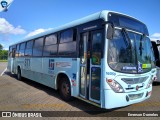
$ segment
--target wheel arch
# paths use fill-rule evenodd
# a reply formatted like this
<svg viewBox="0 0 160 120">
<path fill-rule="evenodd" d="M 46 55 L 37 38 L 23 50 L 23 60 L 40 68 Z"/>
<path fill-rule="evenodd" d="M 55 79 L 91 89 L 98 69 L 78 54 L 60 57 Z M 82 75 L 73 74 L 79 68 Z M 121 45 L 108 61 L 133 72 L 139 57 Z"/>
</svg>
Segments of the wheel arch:
<svg viewBox="0 0 160 120">
<path fill-rule="evenodd" d="M 22 74 L 21 66 L 19 65 L 17 65 L 16 74 L 18 73 L 18 70 L 19 68 Z"/>
<path fill-rule="evenodd" d="M 60 81 L 62 77 L 66 77 L 68 80 L 70 84 L 70 88 L 71 86 L 71 80 L 69 76 L 69 74 L 68 76 L 66 72 L 59 72 L 56 77 L 55 84 L 55 89 L 58 90 L 59 89 Z M 71 93 L 72 93 L 72 92 L 71 91 Z"/>
</svg>

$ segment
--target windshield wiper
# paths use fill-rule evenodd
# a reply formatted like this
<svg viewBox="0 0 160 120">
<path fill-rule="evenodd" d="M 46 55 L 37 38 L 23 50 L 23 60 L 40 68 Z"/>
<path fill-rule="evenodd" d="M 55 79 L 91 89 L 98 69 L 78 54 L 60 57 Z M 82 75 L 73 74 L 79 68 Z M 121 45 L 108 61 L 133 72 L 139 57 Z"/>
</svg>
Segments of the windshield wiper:
<svg viewBox="0 0 160 120">
<path fill-rule="evenodd" d="M 125 28 L 122 28 L 122 32 L 124 33 L 125 39 L 124 38 L 126 46 L 129 46 L 130 48 L 131 50 L 132 46 L 131 41 L 129 37 L 128 33 L 127 33 Z M 128 41 L 126 40 L 128 39 Z M 128 44 L 129 41 L 129 45 Z M 126 38 L 127 36 L 127 39 Z M 132 53 L 132 52 L 131 51 L 131 53 Z"/>
<path fill-rule="evenodd" d="M 142 51 L 144 48 L 142 46 L 142 40 L 144 39 L 145 35 L 143 34 L 140 39 L 140 47 L 139 45 L 140 56 L 142 56 Z"/>
<path fill-rule="evenodd" d="M 131 62 L 133 57 L 132 54 L 133 54 L 132 51 L 132 45 L 131 40 L 125 28 L 122 28 L 122 30 L 124 37 L 124 41 L 126 45 L 131 57 Z"/>
</svg>

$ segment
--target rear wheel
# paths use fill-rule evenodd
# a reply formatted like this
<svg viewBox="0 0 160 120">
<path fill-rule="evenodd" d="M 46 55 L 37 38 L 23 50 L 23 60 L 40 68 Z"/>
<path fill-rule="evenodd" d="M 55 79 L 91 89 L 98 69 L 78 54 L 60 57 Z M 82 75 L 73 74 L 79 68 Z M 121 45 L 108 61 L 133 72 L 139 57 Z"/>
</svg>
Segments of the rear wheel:
<svg viewBox="0 0 160 120">
<path fill-rule="evenodd" d="M 17 73 L 17 78 L 18 80 L 22 80 L 21 72 L 20 68 L 18 68 Z"/>
<path fill-rule="evenodd" d="M 60 82 L 59 91 L 62 99 L 66 101 L 71 101 L 72 100 L 71 93 L 71 89 L 69 81 L 67 78 L 62 78 Z"/>
</svg>

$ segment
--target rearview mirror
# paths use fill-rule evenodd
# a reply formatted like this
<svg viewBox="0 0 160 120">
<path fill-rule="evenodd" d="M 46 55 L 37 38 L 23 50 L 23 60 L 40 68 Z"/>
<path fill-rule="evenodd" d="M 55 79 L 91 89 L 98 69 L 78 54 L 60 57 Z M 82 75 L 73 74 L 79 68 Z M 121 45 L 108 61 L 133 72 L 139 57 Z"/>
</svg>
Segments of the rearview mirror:
<svg viewBox="0 0 160 120">
<path fill-rule="evenodd" d="M 108 23 L 107 35 L 107 39 L 113 39 L 114 31 L 114 25 L 110 23 Z"/>
</svg>

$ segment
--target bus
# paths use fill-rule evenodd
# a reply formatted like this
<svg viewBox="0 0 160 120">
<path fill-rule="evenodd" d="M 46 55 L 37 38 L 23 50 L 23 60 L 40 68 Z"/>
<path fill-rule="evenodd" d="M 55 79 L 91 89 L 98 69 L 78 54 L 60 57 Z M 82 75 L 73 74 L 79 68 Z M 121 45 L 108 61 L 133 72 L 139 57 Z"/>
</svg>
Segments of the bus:
<svg viewBox="0 0 160 120">
<path fill-rule="evenodd" d="M 157 71 L 157 80 L 154 81 L 156 82 L 160 82 L 160 40 L 151 40 L 151 41 L 153 48 L 155 59 Z"/>
<path fill-rule="evenodd" d="M 61 26 L 25 39 L 9 46 L 9 51 L 8 68 L 10 72 L 17 75 L 17 79 L 21 80 L 23 77 L 37 82 L 50 87 L 59 91 L 61 98 L 66 101 L 70 101 L 75 97 L 97 106 L 101 108 L 110 109 L 125 106 L 143 101 L 149 98 L 152 92 L 152 83 L 155 78 L 156 71 L 151 55 L 152 50 L 151 47 L 151 43 L 146 25 L 137 19 L 121 13 L 104 10 L 93 14 Z"/>
</svg>

